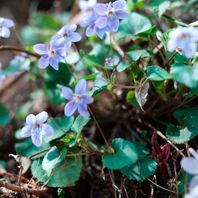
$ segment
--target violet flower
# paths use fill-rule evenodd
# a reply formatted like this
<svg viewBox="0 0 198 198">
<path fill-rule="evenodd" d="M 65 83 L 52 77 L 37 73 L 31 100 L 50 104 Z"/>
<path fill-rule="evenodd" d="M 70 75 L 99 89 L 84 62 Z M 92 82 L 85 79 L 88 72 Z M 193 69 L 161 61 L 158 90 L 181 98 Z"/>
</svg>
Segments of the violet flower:
<svg viewBox="0 0 198 198">
<path fill-rule="evenodd" d="M 94 7 L 94 11 L 99 17 L 96 21 L 97 27 L 101 28 L 108 27 L 108 32 L 117 32 L 119 25 L 119 20 L 122 19 L 126 19 L 129 15 L 129 14 L 125 8 L 126 7 L 126 3 L 125 0 L 118 0 L 112 3 L 111 2 L 106 4 L 100 3 L 96 4 Z"/>
<path fill-rule="evenodd" d="M 177 49 L 178 48 L 182 51 L 187 58 L 191 58 L 194 56 L 197 49 L 197 43 L 196 43 L 198 40 L 198 28 L 188 27 L 180 27 L 172 31 L 169 35 L 169 40 L 167 44 L 167 50 L 171 52 Z"/>
<path fill-rule="evenodd" d="M 75 32 L 77 28 L 77 25 L 73 24 L 74 25 L 66 25 L 64 26 L 53 36 L 52 41 L 56 46 L 64 46 L 67 51 L 71 46 L 73 42 L 77 42 L 81 40 L 81 37 L 79 33 Z"/>
<path fill-rule="evenodd" d="M 53 42 L 49 43 L 51 44 L 37 44 L 33 46 L 34 51 L 42 56 L 40 57 L 39 61 L 38 66 L 40 69 L 44 69 L 50 65 L 52 67 L 56 70 L 58 70 L 59 66 L 59 62 L 64 60 L 66 55 L 66 51 L 64 47 L 62 46 L 57 46 L 53 44 Z"/>
<path fill-rule="evenodd" d="M 77 110 L 78 111 L 80 115 L 85 116 L 89 116 L 89 113 L 87 109 L 88 104 L 94 103 L 93 102 L 93 98 L 89 96 L 88 95 L 86 91 L 87 83 L 86 85 L 86 80 L 82 79 L 76 84 L 75 88 L 75 92 L 73 92 L 70 88 L 66 87 L 63 87 L 62 92 L 63 97 L 67 99 L 69 102 L 65 105 L 64 112 L 66 116 L 70 116 L 74 114 Z"/>
<path fill-rule="evenodd" d="M 99 28 L 98 24 L 96 22 L 98 18 L 98 17 L 99 16 L 94 13 L 90 13 L 82 19 L 80 25 L 83 27 L 87 27 L 87 28 L 85 33 L 87 37 L 89 37 L 94 34 L 95 34 L 101 39 L 103 38 L 105 33 L 108 32 L 108 28 L 107 26 L 102 28 Z"/>
<path fill-rule="evenodd" d="M 0 17 L 0 37 L 7 38 L 9 38 L 10 34 L 10 29 L 8 29 L 14 26 L 14 22 L 12 20 L 2 17 Z"/>
<path fill-rule="evenodd" d="M 41 146 L 42 142 L 42 137 L 44 136 L 48 136 L 52 135 L 53 131 L 53 128 L 49 125 L 45 123 L 47 121 L 48 117 L 48 116 L 47 112 L 44 111 L 36 115 L 30 114 L 26 117 L 26 125 L 22 128 L 21 132 L 21 136 L 24 137 L 31 137 L 33 144 L 38 147 Z"/>
<path fill-rule="evenodd" d="M 119 25 L 119 23 L 120 19 L 124 19 L 128 17 L 130 15 L 129 14 L 125 9 L 126 4 L 125 0 L 118 0 L 112 3 L 111 2 L 106 4 L 102 3 L 97 3 L 94 7 L 94 12 L 90 14 L 83 18 L 83 20 L 81 22 L 81 26 L 83 27 L 87 27 L 86 32 L 86 36 L 88 36 L 88 37 L 94 34 L 96 34 L 102 39 L 105 33 L 108 32 L 117 32 Z"/>
</svg>

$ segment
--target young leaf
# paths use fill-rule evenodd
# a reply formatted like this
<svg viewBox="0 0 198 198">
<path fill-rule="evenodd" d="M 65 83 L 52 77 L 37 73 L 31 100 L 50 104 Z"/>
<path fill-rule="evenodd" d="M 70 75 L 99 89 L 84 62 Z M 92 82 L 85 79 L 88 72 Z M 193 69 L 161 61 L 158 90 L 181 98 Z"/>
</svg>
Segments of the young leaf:
<svg viewBox="0 0 198 198">
<path fill-rule="evenodd" d="M 136 162 L 138 157 L 137 152 L 135 145 L 131 142 L 121 138 L 117 138 L 112 141 L 112 146 L 115 152 L 114 154 L 109 154 L 105 153 L 102 157 L 103 165 L 110 169 L 114 169 L 115 170 L 123 168 L 125 166 L 132 164 Z"/>
<path fill-rule="evenodd" d="M 146 17 L 140 14 L 133 12 L 129 18 L 128 16 L 128 19 L 122 21 L 120 25 L 119 30 L 117 34 L 118 38 L 123 38 L 127 36 L 131 37 L 136 36 L 141 33 L 145 32 L 147 30 L 152 27 L 150 20 Z"/>
<path fill-rule="evenodd" d="M 162 81 L 168 79 L 172 78 L 171 77 L 171 75 L 164 69 L 158 66 L 154 66 L 154 65 L 152 66 L 148 66 L 147 69 L 147 75 L 149 80 L 158 81 Z"/>
<path fill-rule="evenodd" d="M 151 160 L 149 154 L 150 153 L 148 149 L 145 146 L 134 142 L 134 143 L 136 146 L 138 154 L 138 158 L 137 162 L 131 165 L 125 167 L 121 169 L 122 174 L 123 174 L 129 178 L 129 179 L 138 181 L 140 182 L 144 180 L 152 175 L 153 175 L 157 168 L 157 163 L 155 160 Z"/>
<path fill-rule="evenodd" d="M 166 133 L 167 138 L 177 144 L 181 144 L 186 142 L 192 139 L 196 136 L 198 135 L 198 121 L 197 123 L 198 117 L 198 109 L 190 108 L 183 108 L 185 109 L 181 109 L 177 110 L 174 114 L 174 117 L 182 123 L 182 126 L 179 127 L 177 126 L 172 125 L 172 124 L 168 126 Z"/>
<path fill-rule="evenodd" d="M 42 162 L 42 167 L 45 172 L 46 172 L 47 176 L 50 176 L 51 173 L 53 169 L 54 169 L 64 162 L 65 156 L 67 152 L 67 150 L 65 147 L 61 152 L 61 154 L 55 145 L 54 147 L 53 147 L 48 151 L 44 157 L 44 158 Z"/>
<path fill-rule="evenodd" d="M 150 159 L 150 157 L 145 157 L 145 158 L 138 162 L 129 166 L 125 167 L 122 170 L 121 168 L 121 172 L 129 178 L 129 179 L 134 180 L 141 182 L 152 175 L 153 175 L 156 170 L 157 166 L 157 162 L 155 161 Z"/>
<path fill-rule="evenodd" d="M 90 121 L 90 117 L 87 117 L 79 115 L 75 120 L 72 126 L 71 130 L 77 133 L 78 134 L 80 134 L 83 129 L 88 122 Z"/>
<path fill-rule="evenodd" d="M 82 168 L 82 157 L 76 156 L 74 157 L 66 157 L 65 161 L 52 170 L 51 175 L 49 176 L 46 174 L 42 167 L 42 160 L 40 159 L 34 160 L 32 163 L 31 167 L 31 171 L 33 175 L 38 181 L 48 185 L 50 187 L 65 187 L 74 185 L 77 180 L 79 179 L 81 170 Z"/>
</svg>

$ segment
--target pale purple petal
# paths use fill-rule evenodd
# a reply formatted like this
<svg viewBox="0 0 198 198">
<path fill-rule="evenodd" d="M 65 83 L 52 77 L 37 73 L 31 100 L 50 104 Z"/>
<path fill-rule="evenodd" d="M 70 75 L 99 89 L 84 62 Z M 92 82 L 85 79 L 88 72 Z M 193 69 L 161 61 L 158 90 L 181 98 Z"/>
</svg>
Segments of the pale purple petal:
<svg viewBox="0 0 198 198">
<path fill-rule="evenodd" d="M 118 9 L 124 9 L 126 6 L 126 1 L 124 0 L 118 0 L 114 2 L 113 1 L 112 5 L 115 10 Z"/>
<path fill-rule="evenodd" d="M 189 193 L 185 195 L 185 198 L 197 198 L 198 196 L 198 186 L 193 187 L 195 188 L 190 189 Z"/>
<path fill-rule="evenodd" d="M 48 50 L 48 45 L 44 44 L 37 44 L 33 46 L 34 51 L 39 54 L 41 55 L 45 55 L 48 54 L 49 48 Z"/>
<path fill-rule="evenodd" d="M 20 133 L 21 137 L 30 137 L 31 135 L 31 133 L 32 127 L 28 125 L 22 128 Z"/>
<path fill-rule="evenodd" d="M 80 20 L 80 25 L 81 27 L 85 27 L 88 26 L 94 22 L 95 16 L 93 13 L 92 14 L 88 14 L 82 18 L 81 22 Z"/>
<path fill-rule="evenodd" d="M 51 57 L 50 59 L 49 57 L 49 62 L 50 66 L 51 66 L 56 70 L 58 70 L 59 66 L 59 59 L 58 61 L 57 57 Z"/>
<path fill-rule="evenodd" d="M 77 42 L 81 40 L 81 38 L 80 34 L 75 32 L 71 32 L 70 35 L 71 42 Z"/>
<path fill-rule="evenodd" d="M 75 89 L 75 94 L 80 95 L 82 95 L 86 93 L 86 89 L 87 85 L 86 84 L 86 80 L 84 79 L 82 79 L 76 84 Z"/>
<path fill-rule="evenodd" d="M 95 34 L 95 26 L 93 23 L 92 25 L 88 26 L 86 30 L 86 36 L 88 37 L 94 34 Z"/>
<path fill-rule="evenodd" d="M 89 116 L 90 115 L 87 109 L 87 105 L 82 103 L 83 104 L 79 104 L 78 107 L 78 111 L 81 116 Z"/>
<path fill-rule="evenodd" d="M 107 29 L 105 28 L 101 29 L 97 28 L 96 31 L 96 33 L 100 39 L 103 39 L 105 32 L 106 34 Z"/>
<path fill-rule="evenodd" d="M 83 103 L 89 104 L 93 103 L 94 99 L 90 96 L 86 95 L 84 95 L 80 98 L 82 98 Z"/>
<path fill-rule="evenodd" d="M 194 189 L 197 185 L 198 187 L 198 176 L 194 176 L 191 181 L 189 187 L 190 192 L 192 189 L 193 191 L 193 187 Z"/>
<path fill-rule="evenodd" d="M 129 17 L 129 13 L 127 11 L 123 10 L 118 10 L 116 11 L 115 12 L 116 16 L 120 19 L 125 19 Z"/>
<path fill-rule="evenodd" d="M 10 34 L 10 30 L 8 29 L 9 28 L 4 27 L 0 28 L 0 37 L 9 38 Z"/>
<path fill-rule="evenodd" d="M 48 124 L 44 124 L 42 125 L 41 134 L 44 136 L 48 136 L 52 135 L 54 131 L 52 127 Z"/>
<path fill-rule="evenodd" d="M 181 161 L 181 166 L 187 173 L 194 174 L 198 174 L 198 160 L 192 157 L 184 157 Z"/>
<path fill-rule="evenodd" d="M 196 52 L 197 47 L 196 43 L 189 43 L 184 47 L 182 47 L 182 51 L 185 55 L 187 58 L 193 58 Z"/>
<path fill-rule="evenodd" d="M 97 3 L 94 7 L 94 12 L 99 15 L 106 15 L 107 13 L 107 4 L 99 3 Z"/>
<path fill-rule="evenodd" d="M 192 156 L 198 160 L 198 154 L 193 148 L 189 148 L 189 152 L 190 152 Z"/>
<path fill-rule="evenodd" d="M 77 25 L 76 24 L 73 24 L 65 26 L 65 30 L 66 28 L 67 30 L 72 32 L 76 31 L 77 27 Z"/>
<path fill-rule="evenodd" d="M 111 18 L 108 20 L 108 25 L 112 33 L 113 32 L 117 32 L 119 25 L 119 19 L 115 16 Z"/>
<path fill-rule="evenodd" d="M 42 135 L 40 130 L 39 129 L 35 129 L 37 130 L 32 131 L 31 138 L 34 145 L 38 147 L 41 146 L 42 142 Z"/>
<path fill-rule="evenodd" d="M 36 122 L 36 116 L 32 114 L 29 114 L 26 118 L 26 124 L 29 125 L 34 125 Z"/>
<path fill-rule="evenodd" d="M 47 121 L 48 117 L 48 113 L 44 111 L 36 115 L 36 122 L 40 124 L 42 124 Z"/>
<path fill-rule="evenodd" d="M 65 106 L 64 110 L 64 114 L 69 117 L 69 116 L 73 115 L 75 111 L 76 111 L 78 106 L 76 102 L 75 101 L 72 101 L 68 102 Z"/>
<path fill-rule="evenodd" d="M 43 56 L 39 59 L 38 66 L 40 69 L 44 69 L 49 66 L 49 57 L 46 55 Z"/>
<path fill-rule="evenodd" d="M 103 17 L 99 17 L 96 21 L 95 23 L 97 27 L 101 29 L 102 28 L 104 28 L 107 24 L 107 17 L 105 16 Z"/>
<path fill-rule="evenodd" d="M 62 94 L 64 98 L 68 100 L 72 100 L 74 98 L 74 94 L 72 90 L 71 89 L 67 87 L 63 87 L 62 90 Z"/>
<path fill-rule="evenodd" d="M 4 20 L 2 22 L 2 26 L 5 27 L 10 28 L 14 26 L 14 22 L 12 20 L 4 18 Z"/>
</svg>

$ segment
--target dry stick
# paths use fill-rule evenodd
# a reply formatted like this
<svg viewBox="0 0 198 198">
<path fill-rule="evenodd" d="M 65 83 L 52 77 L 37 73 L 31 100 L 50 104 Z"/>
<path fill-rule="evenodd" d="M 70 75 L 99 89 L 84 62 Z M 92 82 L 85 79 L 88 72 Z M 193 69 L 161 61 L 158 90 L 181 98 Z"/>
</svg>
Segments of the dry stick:
<svg viewBox="0 0 198 198">
<path fill-rule="evenodd" d="M 163 133 L 161 132 L 155 128 L 150 124 L 146 122 L 144 122 L 148 127 L 155 131 L 156 131 L 157 135 L 160 137 L 172 146 L 182 157 L 185 157 L 185 155 L 179 150 L 180 149 L 176 147 L 171 141 L 167 139 L 165 135 L 161 134 Z"/>
<path fill-rule="evenodd" d="M 156 131 L 158 136 L 159 136 L 172 146 L 182 157 L 186 157 L 185 156 L 179 149 L 179 148 L 176 147 L 171 141 L 166 138 L 167 137 L 163 135 L 160 131 Z"/>
<path fill-rule="evenodd" d="M 36 156 L 42 153 L 49 151 L 51 148 L 52 147 L 49 147 L 45 149 L 35 153 L 30 156 L 29 159 L 31 159 Z"/>
<path fill-rule="evenodd" d="M 111 32 L 110 35 L 110 41 L 112 45 L 111 46 L 117 51 L 119 55 L 123 58 L 125 57 L 125 53 L 124 52 L 121 48 L 115 41 L 113 38 L 113 36 Z"/>
<path fill-rule="evenodd" d="M 12 46 L 6 45 L 4 46 L 0 46 L 0 51 L 12 51 L 23 52 L 31 56 L 38 58 L 40 58 L 40 55 L 37 54 L 24 49 L 22 49 Z"/>
<path fill-rule="evenodd" d="M 176 190 L 176 198 L 179 198 L 178 188 L 177 175 L 176 161 L 174 158 L 173 162 L 174 168 L 175 177 L 175 181 L 176 187 L 175 186 Z"/>
<path fill-rule="evenodd" d="M 176 194 L 176 192 L 163 187 L 154 182 L 148 178 L 147 179 L 147 180 L 156 186 L 156 187 L 166 191 L 172 193 Z"/>
<path fill-rule="evenodd" d="M 177 49 L 174 53 L 168 60 L 164 65 L 164 68 L 168 67 L 170 63 L 177 54 L 178 53 Z"/>
<path fill-rule="evenodd" d="M 23 168 L 21 160 L 21 159 L 20 157 L 18 162 L 19 164 L 18 168 L 19 166 L 19 171 L 18 184 L 20 186 L 22 174 Z"/>
<path fill-rule="evenodd" d="M 31 189 L 27 187 L 21 187 L 15 184 L 13 184 L 0 180 L 0 187 L 4 187 L 8 189 L 19 193 L 23 193 L 26 192 L 30 194 L 39 195 L 37 196 L 42 195 L 46 193 L 48 189 L 47 188 L 37 189 Z"/>
<path fill-rule="evenodd" d="M 103 132 L 98 122 L 93 113 L 94 112 L 92 112 L 90 107 L 88 107 L 88 109 L 93 118 L 96 125 L 98 129 L 101 134 L 101 135 L 103 138 L 106 145 L 107 146 L 109 147 L 109 143 L 108 143 L 106 138 L 105 137 Z"/>
</svg>

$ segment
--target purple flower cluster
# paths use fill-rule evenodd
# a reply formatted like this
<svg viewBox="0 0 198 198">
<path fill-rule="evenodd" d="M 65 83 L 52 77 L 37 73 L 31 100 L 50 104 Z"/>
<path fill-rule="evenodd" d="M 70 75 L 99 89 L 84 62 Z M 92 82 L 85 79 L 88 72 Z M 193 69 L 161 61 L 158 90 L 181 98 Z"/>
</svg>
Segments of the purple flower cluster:
<svg viewBox="0 0 198 198">
<path fill-rule="evenodd" d="M 40 59 L 39 60 L 38 66 L 40 69 L 44 69 L 50 65 L 52 67 L 56 70 L 58 70 L 60 61 L 65 61 L 67 53 L 69 50 L 73 42 L 77 42 L 81 40 L 81 38 L 80 34 L 76 33 L 77 26 L 75 25 L 65 25 L 53 36 L 49 44 L 37 44 L 33 46 L 34 51 L 40 55 L 41 55 Z"/>
<path fill-rule="evenodd" d="M 5 17 L 0 17 L 0 37 L 7 38 L 9 38 L 10 34 L 10 29 L 8 29 L 14 26 L 14 22 L 12 20 L 4 18 Z"/>
<path fill-rule="evenodd" d="M 86 36 L 90 36 L 94 34 L 96 34 L 102 39 L 105 33 L 108 32 L 117 32 L 119 25 L 121 19 L 126 19 L 129 15 L 129 14 L 125 8 L 126 7 L 126 3 L 125 0 L 117 0 L 117 1 L 104 4 L 102 3 L 98 3 L 94 6 L 93 11 L 94 12 L 90 14 L 85 17 L 81 22 L 81 26 L 83 27 L 87 27 L 86 32 Z"/>
<path fill-rule="evenodd" d="M 169 40 L 167 44 L 167 47 L 168 51 L 172 51 L 171 52 L 177 49 L 180 49 L 184 54 L 187 58 L 191 58 L 194 56 L 197 49 L 198 35 L 198 28 L 188 27 L 179 27 L 171 32 L 169 36 Z"/>
</svg>

